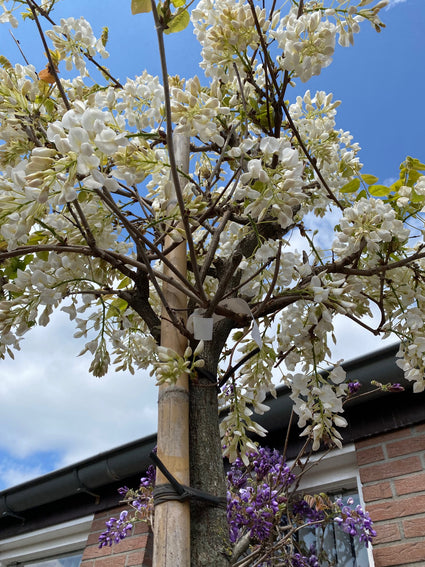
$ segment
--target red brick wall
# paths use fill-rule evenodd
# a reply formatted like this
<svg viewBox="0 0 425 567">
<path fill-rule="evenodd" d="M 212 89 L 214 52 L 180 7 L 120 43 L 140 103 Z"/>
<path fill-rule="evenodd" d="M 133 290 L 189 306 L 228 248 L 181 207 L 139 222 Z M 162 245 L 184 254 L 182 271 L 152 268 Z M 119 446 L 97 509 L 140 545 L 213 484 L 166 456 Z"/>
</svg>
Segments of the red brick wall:
<svg viewBox="0 0 425 567">
<path fill-rule="evenodd" d="M 100 549 L 98 540 L 99 536 L 105 529 L 105 523 L 111 516 L 118 517 L 123 508 L 120 507 L 95 515 L 82 560 L 81 567 L 152 567 L 152 533 L 146 523 L 139 522 L 135 525 L 131 534 L 118 544 Z"/>
<path fill-rule="evenodd" d="M 415 426 L 381 435 L 356 443 L 357 457 L 366 508 L 374 521 L 377 535 L 373 549 L 375 567 L 423 567 L 425 563 L 425 424 Z"/>
</svg>

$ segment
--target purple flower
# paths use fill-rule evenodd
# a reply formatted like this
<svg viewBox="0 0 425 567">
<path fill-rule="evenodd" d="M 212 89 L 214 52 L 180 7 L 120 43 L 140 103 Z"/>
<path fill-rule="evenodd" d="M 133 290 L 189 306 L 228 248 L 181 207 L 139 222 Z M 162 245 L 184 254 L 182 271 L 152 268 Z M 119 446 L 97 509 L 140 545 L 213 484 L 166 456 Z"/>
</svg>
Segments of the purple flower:
<svg viewBox="0 0 425 567">
<path fill-rule="evenodd" d="M 397 392 L 404 391 L 404 387 L 399 383 L 393 383 L 388 386 L 388 391 L 393 392 Z"/>
<path fill-rule="evenodd" d="M 320 564 L 316 555 L 312 554 L 309 556 L 305 556 L 299 553 L 292 554 L 290 566 L 295 567 L 320 567 Z"/>
<path fill-rule="evenodd" d="M 127 536 L 132 529 L 133 528 L 133 524 L 127 521 L 128 511 L 125 510 L 121 512 L 119 519 L 114 518 L 110 518 L 106 523 L 107 528 L 99 537 L 99 547 L 112 546 L 113 543 L 118 543 Z"/>
<path fill-rule="evenodd" d="M 353 382 L 349 382 L 348 385 L 349 393 L 351 394 L 355 394 L 361 387 L 361 383 L 357 381 Z"/>
<path fill-rule="evenodd" d="M 334 520 L 338 526 L 340 526 L 343 531 L 353 537 L 357 537 L 359 541 L 364 543 L 366 547 L 376 535 L 376 532 L 373 528 L 373 523 L 368 513 L 359 505 L 353 509 L 348 505 L 344 505 L 342 499 L 338 499 L 335 504 L 339 512 L 338 516 Z M 347 503 L 352 505 L 352 501 Z"/>
<path fill-rule="evenodd" d="M 228 487 L 228 507 L 227 514 L 231 542 L 235 542 L 242 533 L 249 531 L 250 535 L 255 541 L 263 542 L 268 540 L 276 526 L 280 522 L 281 514 L 285 507 L 286 498 L 284 494 L 287 489 L 294 481 L 295 477 L 279 452 L 264 448 L 260 448 L 257 452 L 253 452 L 248 455 L 249 463 L 246 468 L 241 459 L 236 459 L 227 475 Z"/>
</svg>

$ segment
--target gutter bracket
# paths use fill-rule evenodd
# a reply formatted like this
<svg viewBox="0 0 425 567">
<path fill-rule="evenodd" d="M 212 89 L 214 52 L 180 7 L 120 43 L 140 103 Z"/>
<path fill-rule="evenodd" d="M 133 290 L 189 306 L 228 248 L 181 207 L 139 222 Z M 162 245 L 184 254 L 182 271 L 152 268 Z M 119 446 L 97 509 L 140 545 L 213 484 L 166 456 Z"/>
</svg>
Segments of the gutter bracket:
<svg viewBox="0 0 425 567">
<path fill-rule="evenodd" d="M 4 495 L 3 499 L 5 511 L 1 514 L 1 517 L 5 518 L 6 517 L 11 517 L 20 520 L 24 525 L 25 521 L 25 517 L 19 515 L 13 512 L 8 506 L 6 501 L 6 497 Z"/>
<path fill-rule="evenodd" d="M 101 499 L 100 495 L 95 493 L 88 489 L 88 488 L 81 480 L 79 476 L 79 471 L 76 467 L 73 472 L 78 482 L 78 484 L 77 493 L 82 492 L 83 492 L 91 496 L 95 499 L 95 504 L 98 505 Z"/>
</svg>

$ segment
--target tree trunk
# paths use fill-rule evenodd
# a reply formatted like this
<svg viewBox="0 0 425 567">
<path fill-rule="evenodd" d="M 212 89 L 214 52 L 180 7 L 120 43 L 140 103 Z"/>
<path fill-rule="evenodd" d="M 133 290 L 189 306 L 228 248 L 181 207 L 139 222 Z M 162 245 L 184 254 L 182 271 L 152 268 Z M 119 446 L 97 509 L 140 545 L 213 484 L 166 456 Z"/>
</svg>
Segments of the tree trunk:
<svg viewBox="0 0 425 567">
<path fill-rule="evenodd" d="M 190 468 L 191 486 L 216 496 L 226 497 L 226 486 L 219 427 L 217 391 L 217 385 L 204 377 L 200 376 L 190 383 Z M 212 506 L 207 503 L 192 501 L 191 506 L 191 567 L 228 567 L 230 546 L 226 513 L 225 509 Z M 214 337 L 213 341 L 206 342 L 203 355 L 206 363 L 204 369 L 216 377 L 219 356 L 232 326 L 231 321 L 225 320 L 219 323 L 214 330 Z"/>
</svg>

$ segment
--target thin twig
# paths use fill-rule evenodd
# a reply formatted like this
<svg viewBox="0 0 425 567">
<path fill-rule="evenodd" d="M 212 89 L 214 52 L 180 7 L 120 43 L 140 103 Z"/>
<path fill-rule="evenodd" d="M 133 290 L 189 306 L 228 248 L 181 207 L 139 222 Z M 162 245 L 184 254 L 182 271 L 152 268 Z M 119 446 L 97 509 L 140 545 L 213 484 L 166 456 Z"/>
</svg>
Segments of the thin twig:
<svg viewBox="0 0 425 567">
<path fill-rule="evenodd" d="M 113 213 L 117 215 L 133 239 L 136 245 L 138 253 L 143 256 L 143 262 L 150 265 L 149 259 L 142 243 L 151 247 L 156 253 L 161 261 L 181 280 L 185 287 L 192 290 L 192 292 L 197 298 L 197 302 L 199 302 L 199 296 L 197 295 L 197 289 L 193 287 L 191 283 L 185 278 L 182 275 L 160 250 L 154 247 L 153 243 L 144 237 L 141 233 L 123 214 L 107 189 L 103 186 L 102 191 L 100 189 L 94 190 L 107 205 Z"/>
<path fill-rule="evenodd" d="M 87 52 L 81 50 L 81 53 L 92 63 L 113 82 L 117 88 L 123 88 L 120 82 L 116 79 L 109 73 L 108 69 L 100 64 Z M 53 25 L 57 25 L 55 22 L 43 8 L 34 2 L 34 0 L 30 0 L 35 9 L 50 23 Z M 66 39 L 70 39 L 64 34 L 63 34 Z"/>
<path fill-rule="evenodd" d="M 201 278 L 201 281 L 204 281 L 208 271 L 214 258 L 215 253 L 218 247 L 221 233 L 222 233 L 226 226 L 231 214 L 230 210 L 226 210 L 218 227 L 214 231 L 214 233 L 210 243 L 209 244 L 208 251 L 205 257 L 204 262 L 202 266 L 200 274 Z"/>
<path fill-rule="evenodd" d="M 51 56 L 49 47 L 48 46 L 41 26 L 38 18 L 37 11 L 33 2 L 33 0 L 26 0 L 28 5 L 31 10 L 39 32 L 40 37 L 42 41 L 49 64 L 49 70 L 53 76 L 61 97 L 64 103 L 67 110 L 71 110 L 71 106 L 69 102 L 63 87 L 59 78 L 57 70 Z"/>
<path fill-rule="evenodd" d="M 21 47 L 20 42 L 21 41 L 17 40 L 11 30 L 9 28 L 9 32 L 13 39 L 21 54 L 24 60 L 27 65 L 31 65 L 30 64 L 25 55 Z"/>
<path fill-rule="evenodd" d="M 279 274 L 280 266 L 280 259 L 282 246 L 282 242 L 280 239 L 278 246 L 278 250 L 276 256 L 276 263 L 272 281 L 267 291 L 266 295 L 258 309 L 262 306 L 266 305 L 272 294 L 276 285 L 277 279 Z M 253 312 L 253 316 L 255 317 L 255 312 Z"/>
</svg>

